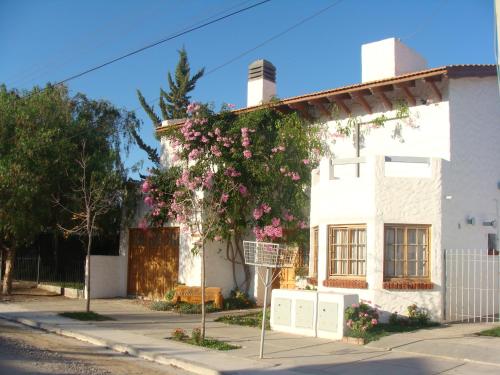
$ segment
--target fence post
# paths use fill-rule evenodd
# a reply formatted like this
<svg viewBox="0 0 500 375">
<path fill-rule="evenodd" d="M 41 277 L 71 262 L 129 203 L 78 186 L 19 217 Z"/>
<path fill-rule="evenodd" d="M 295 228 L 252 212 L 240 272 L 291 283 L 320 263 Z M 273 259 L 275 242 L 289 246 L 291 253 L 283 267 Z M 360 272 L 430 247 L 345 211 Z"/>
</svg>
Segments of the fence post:
<svg viewBox="0 0 500 375">
<path fill-rule="evenodd" d="M 39 253 L 38 255 L 37 262 L 37 268 L 36 283 L 37 287 L 38 287 L 40 279 L 40 262 L 41 258 Z"/>
</svg>

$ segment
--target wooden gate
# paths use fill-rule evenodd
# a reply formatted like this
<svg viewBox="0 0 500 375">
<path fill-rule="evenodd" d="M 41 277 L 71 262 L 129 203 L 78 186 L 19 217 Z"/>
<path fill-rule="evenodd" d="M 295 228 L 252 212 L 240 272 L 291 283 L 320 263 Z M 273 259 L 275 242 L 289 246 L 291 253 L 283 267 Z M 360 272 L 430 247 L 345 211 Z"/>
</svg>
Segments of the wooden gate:
<svg viewBox="0 0 500 375">
<path fill-rule="evenodd" d="M 128 281 L 128 294 L 133 295 L 142 296 L 154 299 L 163 298 L 168 290 L 176 286 L 178 279 L 179 257 L 179 227 L 165 227 L 167 228 L 129 229 Z"/>
</svg>

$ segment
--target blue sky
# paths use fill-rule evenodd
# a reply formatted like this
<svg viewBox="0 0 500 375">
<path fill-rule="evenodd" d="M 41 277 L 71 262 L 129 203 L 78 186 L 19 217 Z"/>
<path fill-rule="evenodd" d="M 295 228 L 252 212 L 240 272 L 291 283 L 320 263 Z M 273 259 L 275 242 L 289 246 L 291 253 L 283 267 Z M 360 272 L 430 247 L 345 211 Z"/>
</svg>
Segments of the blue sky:
<svg viewBox="0 0 500 375">
<path fill-rule="evenodd" d="M 254 60 L 265 57 L 277 67 L 278 96 L 282 98 L 359 82 L 361 77 L 360 44 L 396 36 L 426 57 L 430 67 L 466 63 L 494 63 L 493 20 L 493 0 L 344 0 L 328 11 L 279 38 L 200 80 L 193 94 L 194 99 L 219 105 L 224 102 L 245 107 L 247 67 Z M 159 0 L 83 1 L 49 0 L 45 1 L 1 0 L 0 5 L 0 81 L 9 87 L 26 88 L 60 80 L 174 33 L 205 18 L 231 8 L 237 9 L 258 2 L 258 0 L 195 0 L 173 1 Z M 164 44 L 68 83 L 71 93 L 82 92 L 93 98 L 107 99 L 119 107 L 135 110 L 144 123 L 141 134 L 150 145 L 159 145 L 154 137 L 152 124 L 139 107 L 135 89 L 140 89 L 148 100 L 157 99 L 160 86 L 167 87 L 166 72 L 174 70 L 178 57 L 177 50 L 183 46 L 187 49 L 193 71 L 203 66 L 209 71 L 334 2 L 330 0 L 273 0 L 268 3 Z M 126 162 L 129 166 L 146 157 L 139 149 L 133 149 Z"/>
</svg>

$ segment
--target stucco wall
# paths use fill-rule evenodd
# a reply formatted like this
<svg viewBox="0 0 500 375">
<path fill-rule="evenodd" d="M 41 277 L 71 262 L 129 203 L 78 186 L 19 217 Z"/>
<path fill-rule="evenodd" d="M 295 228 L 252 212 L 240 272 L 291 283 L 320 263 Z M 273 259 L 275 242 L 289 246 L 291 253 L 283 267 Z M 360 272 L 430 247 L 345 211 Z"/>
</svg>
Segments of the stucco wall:
<svg viewBox="0 0 500 375">
<path fill-rule="evenodd" d="M 102 298 L 125 297 L 127 293 L 127 258 L 123 256 L 102 256 L 92 255 L 90 259 L 90 292 L 91 298 Z"/>
<path fill-rule="evenodd" d="M 485 221 L 500 220 L 497 216 L 495 199 L 500 202 L 500 189 L 498 185 L 500 181 L 500 100 L 496 77 L 485 78 L 464 78 L 450 80 L 450 116 L 452 124 L 451 135 L 451 161 L 443 164 L 443 194 L 452 198 L 443 202 L 443 247 L 450 249 L 487 249 L 487 233 L 498 233 L 498 228 L 481 225 Z M 475 219 L 475 225 L 467 224 L 467 216 Z"/>
</svg>

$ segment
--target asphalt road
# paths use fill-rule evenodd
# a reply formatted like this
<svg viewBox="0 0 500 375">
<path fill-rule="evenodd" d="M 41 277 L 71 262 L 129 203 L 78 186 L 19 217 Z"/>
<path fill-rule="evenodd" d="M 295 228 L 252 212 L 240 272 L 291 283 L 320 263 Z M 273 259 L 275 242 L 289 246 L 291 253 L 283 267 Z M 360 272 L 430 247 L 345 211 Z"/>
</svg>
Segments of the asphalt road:
<svg viewBox="0 0 500 375">
<path fill-rule="evenodd" d="M 0 375 L 31 375 L 37 374 L 66 375 L 137 375 L 141 374 L 154 375 L 189 375 L 186 371 L 170 366 L 162 365 L 131 357 L 73 339 L 64 337 L 19 325 L 0 319 Z"/>
</svg>

